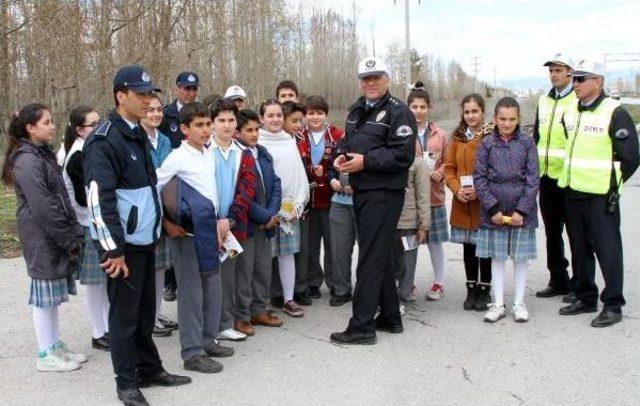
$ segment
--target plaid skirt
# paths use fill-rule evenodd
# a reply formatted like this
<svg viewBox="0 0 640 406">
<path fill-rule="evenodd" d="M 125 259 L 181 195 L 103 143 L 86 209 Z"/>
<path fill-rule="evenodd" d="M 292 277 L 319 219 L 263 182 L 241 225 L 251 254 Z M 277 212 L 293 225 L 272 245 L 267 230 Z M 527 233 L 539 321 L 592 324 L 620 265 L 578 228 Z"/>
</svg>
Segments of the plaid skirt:
<svg viewBox="0 0 640 406">
<path fill-rule="evenodd" d="M 100 266 L 100 262 L 98 252 L 93 241 L 88 227 L 84 227 L 84 234 L 83 247 L 80 253 L 78 270 L 75 274 L 75 279 L 79 280 L 80 284 L 85 285 L 93 285 L 105 283 L 107 282 L 107 276 Z"/>
<path fill-rule="evenodd" d="M 31 278 L 30 282 L 29 305 L 42 308 L 48 308 L 57 306 L 69 300 L 69 295 L 76 295 L 77 291 L 75 281 L 73 275 L 68 275 L 70 276 L 57 279 L 37 279 Z"/>
<path fill-rule="evenodd" d="M 280 227 L 277 228 L 276 236 L 271 241 L 272 253 L 272 257 L 283 255 L 288 255 L 298 253 L 300 250 L 300 228 L 298 220 L 292 223 L 293 232 L 290 234 L 285 234 L 284 230 Z"/>
<path fill-rule="evenodd" d="M 427 241 L 425 242 L 442 243 L 449 241 L 449 237 L 447 215 L 446 206 L 439 206 L 437 207 L 431 207 L 431 218 Z"/>
<path fill-rule="evenodd" d="M 480 258 L 491 258 L 499 260 L 505 260 L 510 257 L 515 261 L 521 261 L 534 260 L 537 256 L 535 228 L 525 228 L 493 229 L 481 228 L 478 233 L 476 251 L 476 256 Z"/>
<path fill-rule="evenodd" d="M 452 226 L 451 229 L 451 234 L 450 241 L 455 243 L 466 244 L 477 244 L 478 230 L 470 230 Z"/>
<path fill-rule="evenodd" d="M 158 244 L 155 251 L 155 271 L 163 271 L 168 269 L 172 267 L 171 254 L 169 246 L 166 235 L 162 235 L 159 240 Z"/>
</svg>

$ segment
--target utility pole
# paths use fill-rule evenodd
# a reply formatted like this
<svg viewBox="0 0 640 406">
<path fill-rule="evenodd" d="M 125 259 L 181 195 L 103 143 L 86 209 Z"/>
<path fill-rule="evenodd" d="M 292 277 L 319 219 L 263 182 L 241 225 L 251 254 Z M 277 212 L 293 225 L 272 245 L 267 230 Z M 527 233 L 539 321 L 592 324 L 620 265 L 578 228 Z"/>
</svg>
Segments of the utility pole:
<svg viewBox="0 0 640 406">
<path fill-rule="evenodd" d="M 482 58 L 478 56 L 475 56 L 471 59 L 473 60 L 474 72 L 474 92 L 478 93 L 477 92 L 478 74 L 478 67 L 482 64 L 478 61 Z"/>
<path fill-rule="evenodd" d="M 405 64 L 405 84 L 404 88 L 405 92 L 405 101 L 408 96 L 411 83 L 411 59 L 410 36 L 410 21 L 409 0 L 405 0 Z"/>
</svg>

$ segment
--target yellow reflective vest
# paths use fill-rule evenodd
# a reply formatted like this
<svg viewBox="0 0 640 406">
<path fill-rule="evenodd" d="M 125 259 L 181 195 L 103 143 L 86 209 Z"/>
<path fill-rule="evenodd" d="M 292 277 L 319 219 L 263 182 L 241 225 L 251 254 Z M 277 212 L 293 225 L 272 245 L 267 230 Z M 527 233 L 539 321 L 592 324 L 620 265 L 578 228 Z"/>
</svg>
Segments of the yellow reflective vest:
<svg viewBox="0 0 640 406">
<path fill-rule="evenodd" d="M 550 93 L 539 98 L 538 105 L 538 133 L 539 137 L 537 147 L 538 151 L 539 171 L 540 176 L 547 176 L 553 179 L 558 179 L 562 170 L 565 154 L 565 146 L 566 142 L 565 131 L 561 121 L 565 110 L 570 106 L 575 103 L 577 99 L 573 90 L 563 97 L 557 98 L 550 96 L 556 91 L 552 89 Z"/>
</svg>

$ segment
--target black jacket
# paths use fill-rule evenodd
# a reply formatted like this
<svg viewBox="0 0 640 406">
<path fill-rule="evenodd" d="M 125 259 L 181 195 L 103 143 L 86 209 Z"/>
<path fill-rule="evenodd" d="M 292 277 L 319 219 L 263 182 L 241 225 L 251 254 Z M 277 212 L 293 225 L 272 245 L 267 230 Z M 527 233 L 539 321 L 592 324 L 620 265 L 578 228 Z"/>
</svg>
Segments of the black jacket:
<svg viewBox="0 0 640 406">
<path fill-rule="evenodd" d="M 82 228 L 77 222 L 75 213 L 71 206 L 60 168 L 57 164 L 55 154 L 48 144 L 37 146 L 28 141 L 24 141 L 11 157 L 15 191 L 17 199 L 17 208 L 16 213 L 18 233 L 27 267 L 28 274 L 31 278 L 42 279 L 58 279 L 72 274 L 77 268 L 77 255 L 83 236 Z"/>
<path fill-rule="evenodd" d="M 364 154 L 364 171 L 350 174 L 349 181 L 351 186 L 356 192 L 370 190 L 404 190 L 407 184 L 408 170 L 415 158 L 415 142 L 417 131 L 416 121 L 408 106 L 387 92 L 384 96 L 371 107 L 366 107 L 365 97 L 361 97 L 351 108 L 346 120 L 345 135 L 339 143 L 338 153 L 345 152 Z"/>
<path fill-rule="evenodd" d="M 183 133 L 181 132 L 178 118 L 177 99 L 163 108 L 163 119 L 159 128 L 159 130 L 169 138 L 172 148 L 175 149 L 179 147 L 183 139 L 185 138 Z"/>
</svg>

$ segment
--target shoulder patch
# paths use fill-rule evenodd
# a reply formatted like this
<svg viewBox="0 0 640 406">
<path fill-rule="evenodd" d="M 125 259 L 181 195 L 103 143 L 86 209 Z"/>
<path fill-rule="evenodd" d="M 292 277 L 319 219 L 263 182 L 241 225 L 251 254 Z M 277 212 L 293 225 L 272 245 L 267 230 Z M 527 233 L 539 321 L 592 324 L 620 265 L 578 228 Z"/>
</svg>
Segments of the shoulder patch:
<svg viewBox="0 0 640 406">
<path fill-rule="evenodd" d="M 99 125 L 95 131 L 95 135 L 98 136 L 106 137 L 109 131 L 111 125 L 111 121 L 105 121 Z"/>
<path fill-rule="evenodd" d="M 401 137 L 407 137 L 412 135 L 414 133 L 409 125 L 402 125 L 398 127 L 396 131 L 396 136 Z"/>
<path fill-rule="evenodd" d="M 628 137 L 629 136 L 629 132 L 626 128 L 622 128 L 618 130 L 617 130 L 615 134 L 614 133 L 615 138 L 620 139 L 624 139 Z"/>
</svg>

